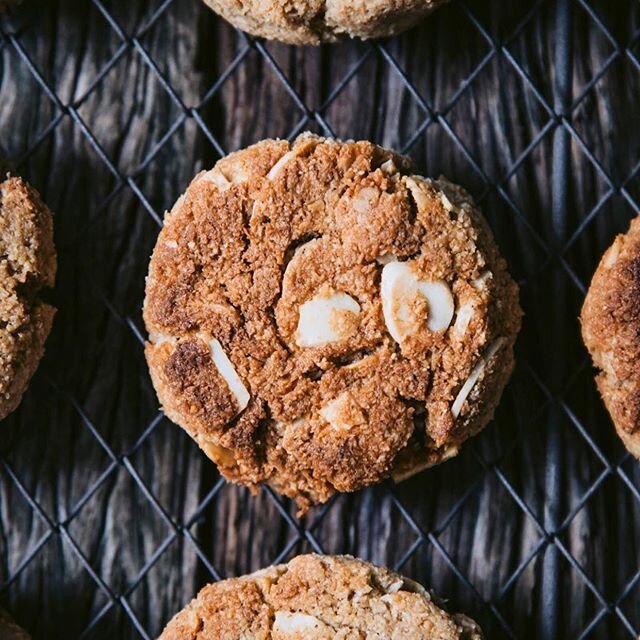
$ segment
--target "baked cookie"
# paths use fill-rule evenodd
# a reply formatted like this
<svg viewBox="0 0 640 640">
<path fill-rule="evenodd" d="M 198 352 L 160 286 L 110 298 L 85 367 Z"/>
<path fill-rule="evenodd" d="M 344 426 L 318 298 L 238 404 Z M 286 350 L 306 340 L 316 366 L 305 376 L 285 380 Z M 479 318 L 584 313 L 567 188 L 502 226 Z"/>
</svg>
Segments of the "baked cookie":
<svg viewBox="0 0 640 640">
<path fill-rule="evenodd" d="M 238 640 L 242 638 L 282 640 L 340 640 L 374 638 L 425 640 L 481 640 L 482 632 L 475 622 L 463 615 L 447 613 L 435 604 L 430 593 L 420 585 L 396 573 L 348 556 L 303 555 L 295 558 L 287 564 L 272 567 L 241 578 L 227 580 L 206 586 L 190 604 L 170 621 L 158 640 L 184 640 L 197 637 L 202 640 Z"/>
<path fill-rule="evenodd" d="M 600 371 L 596 378 L 597 386 L 622 441 L 631 453 L 640 459 L 640 221 L 639 217 L 632 221 L 628 234 L 618 236 L 603 256 L 592 279 L 581 313 L 582 335 L 595 365 Z"/>
<path fill-rule="evenodd" d="M 0 420 L 17 407 L 30 380 L 44 352 L 44 344 L 52 325 L 55 309 L 41 300 L 39 296 L 43 288 L 53 287 L 56 269 L 56 258 L 53 240 L 53 227 L 52 216 L 36 191 L 20 178 L 11 177 L 0 184 Z"/>
<path fill-rule="evenodd" d="M 323 42 L 333 42 L 344 36 L 366 39 L 393 36 L 414 25 L 446 0 L 319 0 L 219 0 L 204 0 L 207 5 L 236 27 L 251 34 L 292 44 L 319 44 Z"/>
<path fill-rule="evenodd" d="M 368 142 L 340 142 L 305 134 L 292 143 L 269 139 L 220 160 L 212 170 L 200 173 L 168 214 L 154 250 L 147 279 L 144 318 L 149 335 L 146 356 L 157 393 L 167 415 L 190 433 L 227 479 L 251 486 L 264 482 L 297 501 L 303 511 L 311 503 L 326 501 L 334 492 L 353 491 L 391 476 L 399 480 L 457 454 L 461 443 L 488 423 L 513 367 L 513 345 L 521 322 L 516 289 L 486 224 L 467 193 L 444 179 L 429 180 L 412 174 L 408 160 Z"/>
</svg>

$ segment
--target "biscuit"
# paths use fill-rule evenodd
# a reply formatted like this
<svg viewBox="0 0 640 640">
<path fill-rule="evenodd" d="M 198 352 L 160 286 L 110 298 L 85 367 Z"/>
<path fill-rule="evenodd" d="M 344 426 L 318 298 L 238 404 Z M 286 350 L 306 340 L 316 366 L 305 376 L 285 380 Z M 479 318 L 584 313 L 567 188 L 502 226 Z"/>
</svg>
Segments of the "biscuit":
<svg viewBox="0 0 640 640">
<path fill-rule="evenodd" d="M 486 223 L 466 192 L 443 179 L 429 180 L 412 174 L 408 160 L 368 142 L 340 142 L 305 134 L 293 142 L 269 139 L 220 160 L 212 170 L 199 174 L 166 217 L 150 262 L 143 317 L 150 337 L 145 349 L 152 379 L 166 415 L 189 432 L 228 480 L 254 487 L 265 481 L 282 494 L 295 498 L 302 510 L 339 492 L 353 491 L 391 476 L 398 480 L 455 455 L 463 441 L 483 428 L 491 418 L 513 366 L 513 345 L 520 325 L 517 286 L 509 276 Z"/>
<path fill-rule="evenodd" d="M 44 344 L 52 325 L 55 309 L 40 299 L 42 290 L 53 286 L 56 269 L 56 256 L 53 241 L 53 227 L 52 216 L 36 191 L 20 178 L 11 177 L 0 184 L 0 420 L 18 406 L 29 382 L 44 352 Z"/>
<path fill-rule="evenodd" d="M 475 622 L 463 615 L 447 613 L 435 603 L 430 593 L 420 585 L 391 571 L 348 556 L 303 555 L 295 558 L 287 564 L 272 567 L 241 578 L 231 579 L 205 586 L 190 604 L 173 618 L 160 636 L 158 640 L 184 640 L 197 637 L 202 640 L 238 640 L 242 638 L 282 640 L 340 640 L 374 638 L 425 640 L 482 640 L 482 632 Z"/>
<path fill-rule="evenodd" d="M 629 451 L 640 459 L 640 332 L 640 216 L 632 221 L 628 232 L 624 235 L 619 235 L 603 256 L 594 274 L 584 302 L 581 314 L 582 337 L 595 365 L 600 371 L 596 378 L 598 389 L 611 416 L 618 434 Z"/>
<path fill-rule="evenodd" d="M 291 1 L 277 0 L 205 0 L 207 5 L 236 27 L 253 35 L 293 44 L 319 44 L 323 42 L 333 42 L 345 36 L 367 39 L 393 36 L 413 26 L 447 0 L 360 0 L 356 2 L 349 0 L 295 0 Z"/>
</svg>

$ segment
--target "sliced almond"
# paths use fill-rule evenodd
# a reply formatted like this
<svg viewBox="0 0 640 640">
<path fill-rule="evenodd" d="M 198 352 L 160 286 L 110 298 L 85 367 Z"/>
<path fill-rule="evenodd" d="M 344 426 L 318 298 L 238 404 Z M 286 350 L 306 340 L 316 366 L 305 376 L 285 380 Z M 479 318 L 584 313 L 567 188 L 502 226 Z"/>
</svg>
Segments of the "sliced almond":
<svg viewBox="0 0 640 640">
<path fill-rule="evenodd" d="M 314 616 L 298 612 L 276 611 L 272 630 L 272 634 L 274 639 L 293 637 L 302 639 L 307 638 L 316 640 L 325 639 L 329 640 L 334 637 L 333 629 L 323 622 Z"/>
<path fill-rule="evenodd" d="M 444 450 L 436 462 L 428 461 L 420 463 L 408 468 L 405 468 L 400 471 L 393 471 L 391 475 L 394 482 L 399 483 L 427 469 L 437 465 L 454 457 L 459 453 L 459 447 L 451 445 Z"/>
<path fill-rule="evenodd" d="M 384 265 L 397 261 L 397 256 L 394 255 L 390 253 L 386 253 L 381 255 L 376 258 L 376 262 L 379 264 L 384 266 Z"/>
<path fill-rule="evenodd" d="M 606 267 L 611 268 L 617 261 L 619 257 L 623 244 L 623 239 L 618 237 L 615 241 L 604 254 L 603 261 Z"/>
<path fill-rule="evenodd" d="M 236 459 L 232 450 L 205 440 L 199 440 L 200 446 L 206 455 L 218 466 L 229 468 L 236 466 Z"/>
<path fill-rule="evenodd" d="M 371 187 L 364 187 L 356 194 L 351 203 L 352 208 L 359 213 L 363 214 L 367 214 L 374 208 L 380 197 L 380 192 L 377 188 Z"/>
<path fill-rule="evenodd" d="M 301 305 L 299 312 L 299 320 L 296 333 L 296 343 L 302 347 L 316 347 L 329 343 L 343 340 L 351 336 L 356 330 L 356 319 L 361 309 L 357 301 L 346 293 L 339 292 L 324 296 L 319 296 L 308 301 Z"/>
<path fill-rule="evenodd" d="M 155 332 L 149 333 L 149 340 L 154 346 L 159 346 L 165 343 L 169 343 L 174 344 L 177 342 L 178 338 L 173 335 Z"/>
<path fill-rule="evenodd" d="M 483 373 L 487 364 L 503 345 L 506 341 L 505 338 L 497 338 L 490 346 L 474 367 L 469 376 L 458 393 L 451 407 L 451 411 L 454 418 L 458 417 L 464 403 L 475 385 Z"/>
<path fill-rule="evenodd" d="M 482 273 L 479 277 L 471 281 L 471 284 L 476 290 L 481 291 L 485 289 L 488 282 L 494 277 L 491 271 L 487 270 Z"/>
<path fill-rule="evenodd" d="M 361 410 L 356 404 L 352 402 L 349 392 L 344 392 L 336 398 L 332 400 L 319 410 L 319 415 L 335 429 L 343 431 L 349 430 L 359 424 L 363 424 L 366 420 Z"/>
<path fill-rule="evenodd" d="M 428 184 L 426 181 L 418 176 L 412 176 L 405 178 L 405 183 L 411 194 L 419 210 L 425 209 L 430 205 L 430 201 L 425 189 Z"/>
<path fill-rule="evenodd" d="M 434 332 L 444 331 L 449 327 L 454 313 L 454 300 L 451 291 L 446 283 L 442 281 L 427 282 L 421 280 L 418 284 L 420 293 L 424 296 L 429 304 L 429 314 L 427 322 L 427 327 Z"/>
<path fill-rule="evenodd" d="M 232 183 L 218 168 L 214 168 L 204 173 L 201 179 L 211 182 L 217 186 L 221 191 L 224 191 L 231 187 Z"/>
<path fill-rule="evenodd" d="M 428 307 L 428 312 L 426 324 L 428 329 L 434 332 L 445 331 L 449 326 L 454 314 L 454 300 L 448 285 L 443 281 L 420 281 L 408 263 L 395 261 L 385 265 L 382 271 L 381 286 L 381 296 L 384 320 L 391 336 L 396 342 L 401 343 L 410 335 L 414 334 L 419 328 L 420 319 L 415 312 L 416 304 L 421 299 L 426 300 Z"/>
<path fill-rule="evenodd" d="M 452 211 L 457 212 L 459 211 L 458 207 L 457 207 L 452 203 L 444 192 L 440 192 L 440 198 L 442 203 L 445 210 L 449 212 Z"/>
<path fill-rule="evenodd" d="M 283 155 L 272 167 L 266 176 L 268 180 L 274 180 L 283 168 L 290 160 L 296 156 L 296 154 L 292 149 Z"/>
<path fill-rule="evenodd" d="M 398 168 L 395 163 L 393 158 L 389 158 L 384 162 L 380 166 L 380 170 L 387 175 L 390 176 L 398 173 Z"/>
<path fill-rule="evenodd" d="M 471 300 L 462 304 L 459 308 L 456 316 L 456 320 L 453 327 L 453 332 L 459 336 L 465 333 L 471 320 L 475 314 L 475 305 Z"/>
<path fill-rule="evenodd" d="M 226 382 L 230 390 L 236 399 L 239 407 L 238 413 L 245 409 L 250 400 L 250 395 L 247 389 L 238 375 L 232 363 L 228 357 L 217 339 L 210 339 L 209 344 L 213 362 L 220 374 Z"/>
<path fill-rule="evenodd" d="M 460 300 L 460 305 L 456 314 L 456 319 L 453 327 L 453 331 L 457 336 L 461 336 L 465 334 L 469 324 L 476 312 L 476 306 L 479 300 L 473 295 L 469 296 L 467 295 Z M 486 289 L 488 283 L 494 275 L 489 271 L 485 271 L 477 278 L 471 281 L 470 284 L 476 291 L 480 292 Z"/>
</svg>

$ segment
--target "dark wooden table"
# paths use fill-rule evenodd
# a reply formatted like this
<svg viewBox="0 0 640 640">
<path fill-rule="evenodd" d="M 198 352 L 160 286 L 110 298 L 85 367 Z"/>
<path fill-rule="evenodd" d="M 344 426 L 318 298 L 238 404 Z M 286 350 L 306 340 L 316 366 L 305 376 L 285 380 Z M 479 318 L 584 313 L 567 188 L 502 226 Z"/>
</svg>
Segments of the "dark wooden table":
<svg viewBox="0 0 640 640">
<path fill-rule="evenodd" d="M 149 638 L 210 579 L 238 575 L 310 549 L 353 554 L 395 567 L 429 586 L 481 622 L 489 638 L 634 638 L 640 631 L 640 466 L 624 453 L 597 396 L 577 319 L 586 284 L 604 248 L 628 225 L 640 202 L 638 100 L 640 96 L 640 5 L 636 0 L 454 1 L 412 32 L 378 45 L 350 42 L 326 48 L 297 48 L 247 40 L 194 0 L 113 2 L 24 0 L 22 7 L 0 20 L 0 143 L 6 155 L 41 192 L 54 211 L 60 266 L 54 299 L 59 310 L 45 358 L 20 410 L 6 420 L 0 432 L 0 601 L 37 638 Z M 257 496 L 223 482 L 187 435 L 160 415 L 143 359 L 141 306 L 146 268 L 161 217 L 199 169 L 211 166 L 221 154 L 266 137 L 286 137 L 307 129 L 348 138 L 366 138 L 407 151 L 426 175 L 445 174 L 477 195 L 519 283 L 526 316 L 518 348 L 518 367 L 492 425 L 454 460 L 396 487 L 382 486 L 339 498 L 297 522 L 293 507 L 264 491 Z"/>
</svg>

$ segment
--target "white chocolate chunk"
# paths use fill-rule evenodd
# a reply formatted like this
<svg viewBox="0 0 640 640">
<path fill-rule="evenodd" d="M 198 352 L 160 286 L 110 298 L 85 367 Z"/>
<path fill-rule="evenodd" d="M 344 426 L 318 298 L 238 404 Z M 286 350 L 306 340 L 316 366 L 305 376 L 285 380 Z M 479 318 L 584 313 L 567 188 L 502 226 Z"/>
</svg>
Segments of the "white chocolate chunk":
<svg viewBox="0 0 640 640">
<path fill-rule="evenodd" d="M 299 639 L 305 638 L 321 640 L 334 638 L 333 629 L 319 619 L 307 614 L 295 612 L 276 611 L 272 630 L 272 634 L 274 639 L 294 638 Z"/>
<path fill-rule="evenodd" d="M 449 327 L 454 314 L 454 300 L 448 285 L 442 281 L 425 281 L 419 280 L 408 263 L 398 262 L 390 262 L 383 267 L 381 282 L 381 296 L 384 320 L 391 336 L 396 342 L 401 343 L 406 337 L 415 333 L 418 328 L 418 318 L 415 312 L 416 304 L 421 298 L 427 302 L 428 308 L 427 325 L 428 329 L 434 332 L 443 331 Z"/>
<path fill-rule="evenodd" d="M 327 296 L 320 296 L 312 299 L 301 305 L 299 312 L 299 320 L 296 335 L 296 343 L 302 347 L 314 347 L 348 338 L 355 330 L 354 316 L 360 313 L 360 306 L 357 301 L 345 293 L 338 292 Z"/>
<path fill-rule="evenodd" d="M 232 363 L 222 348 L 218 340 L 212 338 L 209 343 L 213 362 L 220 374 L 226 382 L 230 390 L 237 400 L 239 407 L 238 413 L 245 409 L 248 404 L 251 396 L 234 368 Z"/>
<path fill-rule="evenodd" d="M 491 345 L 475 366 L 460 390 L 451 407 L 451 411 L 454 418 L 458 417 L 464 403 L 483 372 L 487 364 L 502 346 L 505 342 L 505 338 L 497 338 Z"/>
</svg>

